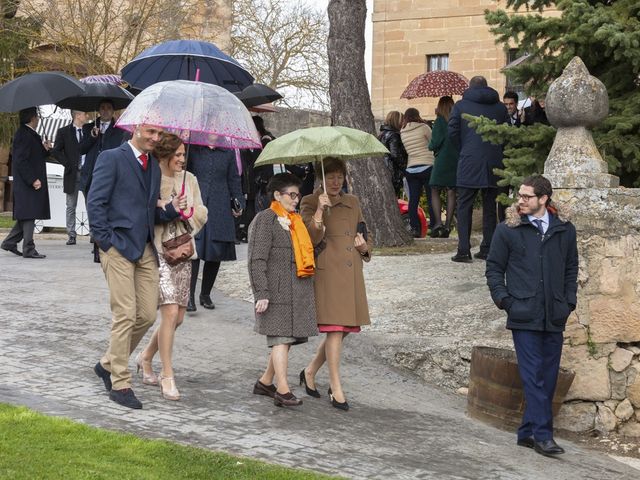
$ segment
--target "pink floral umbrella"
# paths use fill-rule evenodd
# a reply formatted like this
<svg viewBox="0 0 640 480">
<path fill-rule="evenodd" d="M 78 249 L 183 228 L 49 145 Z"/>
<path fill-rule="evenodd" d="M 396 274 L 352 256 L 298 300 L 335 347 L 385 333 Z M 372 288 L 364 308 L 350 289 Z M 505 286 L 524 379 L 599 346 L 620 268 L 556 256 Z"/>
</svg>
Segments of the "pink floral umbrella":
<svg viewBox="0 0 640 480">
<path fill-rule="evenodd" d="M 456 95 L 462 95 L 469 85 L 469 80 L 461 74 L 451 71 L 439 70 L 425 73 L 418 76 L 411 81 L 402 94 L 400 98 L 411 99 L 421 97 L 438 97 Z"/>
<path fill-rule="evenodd" d="M 231 149 L 236 150 L 236 160 L 239 160 L 238 149 L 261 149 L 262 145 L 250 113 L 241 101 L 233 94 L 221 87 L 211 84 L 186 80 L 176 80 L 156 83 L 143 90 L 130 104 L 116 123 L 116 126 L 132 133 L 137 125 L 146 125 L 159 127 L 180 137 L 187 145 L 187 162 L 189 158 L 189 145 L 193 144 Z M 193 207 L 188 215 L 181 211 L 182 218 L 189 218 L 193 212 Z M 183 178 L 182 194 L 185 190 L 186 172 Z"/>
<path fill-rule="evenodd" d="M 185 80 L 176 80 L 156 83 L 145 89 L 134 99 L 117 121 L 116 126 L 130 132 L 138 125 L 152 125 L 175 134 L 181 138 L 185 143 L 231 149 L 262 149 L 261 142 L 250 113 L 237 97 L 222 87 L 202 82 Z"/>
</svg>

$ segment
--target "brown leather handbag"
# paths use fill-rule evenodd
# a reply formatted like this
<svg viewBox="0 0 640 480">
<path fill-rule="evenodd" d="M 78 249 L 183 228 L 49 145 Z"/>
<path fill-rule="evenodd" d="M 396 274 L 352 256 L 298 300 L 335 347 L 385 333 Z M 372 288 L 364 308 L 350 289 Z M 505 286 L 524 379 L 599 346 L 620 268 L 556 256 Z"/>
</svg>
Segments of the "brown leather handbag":
<svg viewBox="0 0 640 480">
<path fill-rule="evenodd" d="M 174 223 L 170 228 L 173 227 L 174 238 L 162 242 L 163 251 L 162 255 L 167 264 L 174 266 L 182 262 L 190 260 L 194 253 L 194 249 L 191 234 L 192 228 L 187 222 L 183 222 L 187 231 L 188 232 L 177 236 L 177 230 Z"/>
</svg>

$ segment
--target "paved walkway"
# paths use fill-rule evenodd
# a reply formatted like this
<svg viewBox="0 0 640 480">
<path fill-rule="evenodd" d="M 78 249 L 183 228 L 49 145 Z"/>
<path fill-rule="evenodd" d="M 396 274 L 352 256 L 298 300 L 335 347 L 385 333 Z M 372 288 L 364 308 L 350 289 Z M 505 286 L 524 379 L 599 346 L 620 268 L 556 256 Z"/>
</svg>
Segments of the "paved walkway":
<svg viewBox="0 0 640 480">
<path fill-rule="evenodd" d="M 3 296 L 0 318 L 0 401 L 28 406 L 48 414 L 65 416 L 91 425 L 220 450 L 290 466 L 354 478 L 435 479 L 637 479 L 640 472 L 601 453 L 586 450 L 564 441 L 568 453 L 557 459 L 548 459 L 515 445 L 514 435 L 494 429 L 464 416 L 465 399 L 435 389 L 380 364 L 366 334 L 350 336 L 346 346 L 343 372 L 345 387 L 352 410 L 345 413 L 332 408 L 326 397 L 327 373 L 323 370 L 317 379 L 324 397 L 318 400 L 302 395 L 304 405 L 296 410 L 277 408 L 266 398 L 250 394 L 266 358 L 264 339 L 252 332 L 251 304 L 218 294 L 214 297 L 217 307 L 214 312 L 200 310 L 188 318 L 178 332 L 175 349 L 176 378 L 184 398 L 179 402 L 163 401 L 157 388 L 142 385 L 138 377 L 134 387 L 145 408 L 136 412 L 110 402 L 100 380 L 91 371 L 106 345 L 110 320 L 106 285 L 100 267 L 93 263 L 88 242 L 83 238 L 76 247 L 64 246 L 64 240 L 38 240 L 39 251 L 48 255 L 46 260 L 25 260 L 0 250 L 0 286 Z M 291 383 L 312 353 L 318 340 L 292 349 Z"/>
</svg>

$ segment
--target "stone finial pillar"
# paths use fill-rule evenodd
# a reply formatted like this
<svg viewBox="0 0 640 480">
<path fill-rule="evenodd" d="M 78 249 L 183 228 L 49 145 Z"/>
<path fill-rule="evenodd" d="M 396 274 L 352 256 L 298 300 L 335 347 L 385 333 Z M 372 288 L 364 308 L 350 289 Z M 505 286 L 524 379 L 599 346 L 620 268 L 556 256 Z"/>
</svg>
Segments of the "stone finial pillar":
<svg viewBox="0 0 640 480">
<path fill-rule="evenodd" d="M 590 75 L 580 57 L 574 57 L 565 68 L 561 76 L 551 84 L 546 97 L 546 113 L 550 123 L 558 129 L 555 140 L 544 167 L 544 174 L 551 182 L 554 188 L 613 188 L 619 185 L 618 177 L 608 174 L 607 165 L 599 153 L 588 128 L 593 127 L 603 120 L 608 114 L 609 107 L 607 89 L 601 81 Z"/>
<path fill-rule="evenodd" d="M 545 163 L 544 174 L 553 183 L 553 198 L 569 217 L 577 229 L 580 270 L 577 308 L 567 321 L 562 366 L 575 371 L 575 378 L 554 425 L 558 428 L 580 432 L 615 431 L 629 437 L 640 437 L 640 282 L 640 189 L 618 187 L 620 179 L 608 174 L 607 166 L 598 152 L 589 129 L 605 118 L 608 113 L 608 98 L 605 86 L 597 79 L 591 76 L 580 59 L 575 56 L 550 87 L 547 97 L 547 117 L 558 130 L 552 149 Z"/>
</svg>

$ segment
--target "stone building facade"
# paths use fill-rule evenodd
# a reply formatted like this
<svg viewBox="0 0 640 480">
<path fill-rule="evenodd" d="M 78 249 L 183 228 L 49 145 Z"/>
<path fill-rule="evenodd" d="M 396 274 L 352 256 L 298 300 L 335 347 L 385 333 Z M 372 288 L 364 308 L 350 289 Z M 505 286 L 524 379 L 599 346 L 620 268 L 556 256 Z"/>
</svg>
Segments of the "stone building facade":
<svg viewBox="0 0 640 480">
<path fill-rule="evenodd" d="M 229 52 L 231 45 L 231 34 L 233 19 L 233 0 L 197 0 L 196 13 L 190 22 L 186 22 L 182 32 L 185 38 L 189 38 L 207 41 L 214 43 L 224 52 Z"/>
<path fill-rule="evenodd" d="M 404 110 L 409 107 L 418 108 L 425 118 L 433 118 L 437 99 L 400 99 L 403 90 L 414 77 L 432 69 L 446 69 L 458 72 L 469 78 L 475 75 L 485 75 L 491 87 L 503 94 L 508 83 L 502 70 L 516 52 L 505 52 L 502 45 L 497 45 L 485 22 L 484 10 L 506 9 L 506 0 L 375 0 L 373 12 L 373 48 L 371 93 L 373 112 L 376 118 L 383 117 L 390 110 Z M 550 9 L 543 14 L 555 17 L 559 14 L 557 10 Z"/>
</svg>

